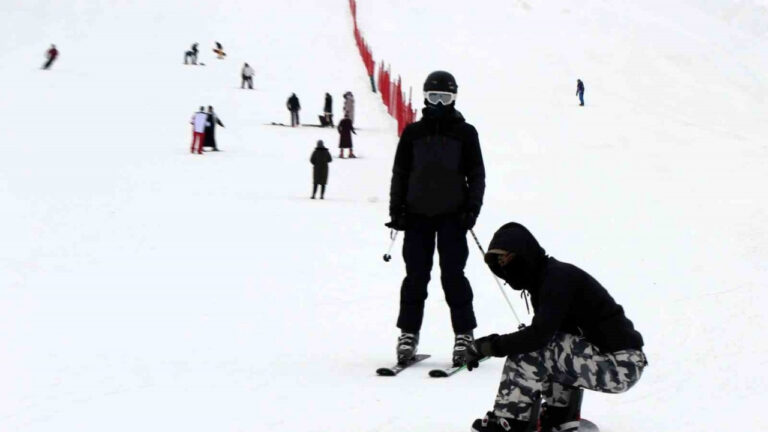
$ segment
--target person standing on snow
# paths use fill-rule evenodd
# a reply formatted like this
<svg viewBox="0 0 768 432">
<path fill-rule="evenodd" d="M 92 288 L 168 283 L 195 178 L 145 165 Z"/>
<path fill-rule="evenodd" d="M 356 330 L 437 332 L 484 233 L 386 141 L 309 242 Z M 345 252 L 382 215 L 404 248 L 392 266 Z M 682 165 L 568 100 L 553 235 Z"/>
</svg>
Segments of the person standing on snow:
<svg viewBox="0 0 768 432">
<path fill-rule="evenodd" d="M 321 122 L 323 126 L 334 127 L 333 121 L 332 106 L 332 96 L 328 93 L 326 93 L 324 103 L 324 118 L 322 122 Z"/>
<path fill-rule="evenodd" d="M 348 90 L 344 95 L 343 115 L 349 118 L 353 125 L 354 124 L 355 104 L 354 98 L 353 94 Z"/>
<path fill-rule="evenodd" d="M 248 63 L 244 63 L 244 65 L 241 71 L 241 89 L 244 89 L 247 83 L 249 89 L 253 89 L 253 80 L 254 70 L 250 67 Z"/>
<path fill-rule="evenodd" d="M 531 325 L 515 332 L 502 335 L 494 334 L 477 339 L 467 355 L 467 366 L 471 371 L 484 356 L 507 357 L 493 411 L 487 413 L 484 419 L 476 419 L 472 426 L 473 432 L 527 432 L 537 423 L 534 413 L 538 412 L 539 394 L 545 398 L 547 405 L 541 417 L 541 432 L 578 431 L 582 389 L 611 393 L 623 393 L 638 382 L 647 363 L 644 353 L 642 336 L 603 286 L 582 269 L 549 256 L 525 227 L 517 223 L 507 223 L 493 235 L 485 260 L 491 271 L 514 289 L 530 295 L 534 315 Z"/>
<path fill-rule="evenodd" d="M 339 124 L 337 128 L 340 135 L 339 140 L 339 147 L 340 151 L 339 158 L 344 158 L 344 149 L 348 149 L 348 158 L 356 158 L 353 152 L 352 134 L 357 134 L 352 124 L 351 120 L 346 116 Z"/>
<path fill-rule="evenodd" d="M 203 150 L 202 148 L 205 137 L 205 129 L 208 124 L 208 116 L 205 112 L 203 107 L 201 106 L 198 112 L 194 114 L 190 122 L 193 126 L 193 135 L 191 147 L 191 153 L 203 154 Z"/>
<path fill-rule="evenodd" d="M 580 106 L 584 106 L 584 93 L 585 89 L 584 84 L 580 79 L 577 79 L 577 87 L 576 94 L 579 98 L 580 102 Z"/>
<path fill-rule="evenodd" d="M 57 58 L 59 54 L 59 52 L 54 44 L 50 44 L 52 45 L 46 53 L 47 60 L 46 62 L 42 67 L 43 70 L 46 70 L 50 68 Z"/>
<path fill-rule="evenodd" d="M 391 221 L 385 225 L 392 229 L 404 231 L 403 256 L 406 267 L 406 275 L 401 286 L 399 314 L 397 325 L 402 332 L 398 339 L 397 354 L 398 362 L 407 362 L 416 354 L 436 241 L 440 258 L 441 282 L 450 311 L 454 337 L 453 364 L 460 365 L 465 363 L 464 357 L 473 340 L 473 330 L 477 324 L 472 304 L 473 296 L 471 286 L 464 273 L 468 252 L 466 234 L 474 225 L 481 209 L 485 187 L 485 171 L 477 132 L 455 108 L 457 83 L 449 72 L 437 71 L 429 75 L 424 84 L 425 106 L 422 119 L 407 126 L 402 133 L 396 152 L 392 173 L 389 210 Z"/>
<path fill-rule="evenodd" d="M 300 125 L 299 120 L 299 112 L 301 108 L 299 100 L 295 93 L 293 93 L 288 99 L 286 104 L 288 109 L 291 114 L 291 127 L 296 127 Z"/>
<path fill-rule="evenodd" d="M 324 199 L 325 192 L 329 173 L 329 163 L 333 162 L 329 151 L 324 145 L 323 140 L 317 140 L 317 146 L 311 156 L 310 161 L 313 166 L 313 191 L 310 199 L 314 199 L 319 185 L 321 189 L 320 194 L 320 199 Z"/>
<path fill-rule="evenodd" d="M 204 132 L 204 142 L 203 147 L 211 147 L 215 151 L 220 151 L 217 147 L 215 136 L 215 129 L 217 124 L 222 127 L 225 127 L 219 117 L 215 114 L 212 106 L 208 106 L 207 123 Z"/>
</svg>

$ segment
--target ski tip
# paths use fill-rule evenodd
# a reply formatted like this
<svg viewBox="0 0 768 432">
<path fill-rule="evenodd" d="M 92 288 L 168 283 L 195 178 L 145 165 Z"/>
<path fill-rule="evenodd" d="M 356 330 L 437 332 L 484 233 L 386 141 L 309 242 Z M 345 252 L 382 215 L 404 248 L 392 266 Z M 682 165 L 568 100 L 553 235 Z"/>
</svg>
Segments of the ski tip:
<svg viewBox="0 0 768 432">
<path fill-rule="evenodd" d="M 375 372 L 380 376 L 395 376 L 395 372 L 388 368 L 380 368 Z"/>
<path fill-rule="evenodd" d="M 444 378 L 448 376 L 448 375 L 444 370 L 438 369 L 434 369 L 436 370 L 432 370 L 429 372 L 429 376 L 435 378 Z"/>
</svg>

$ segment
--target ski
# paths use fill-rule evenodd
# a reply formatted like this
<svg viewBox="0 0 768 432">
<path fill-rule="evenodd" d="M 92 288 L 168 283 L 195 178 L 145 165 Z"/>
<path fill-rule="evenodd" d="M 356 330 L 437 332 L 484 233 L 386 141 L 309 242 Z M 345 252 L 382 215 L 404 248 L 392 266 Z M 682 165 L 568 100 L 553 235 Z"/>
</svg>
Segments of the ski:
<svg viewBox="0 0 768 432">
<path fill-rule="evenodd" d="M 376 370 L 377 375 L 382 376 L 395 376 L 407 368 L 417 363 L 432 356 L 426 354 L 416 354 L 411 360 L 406 363 L 398 363 L 391 367 L 380 368 Z"/>
<path fill-rule="evenodd" d="M 446 378 L 451 376 L 461 371 L 462 370 L 466 369 L 466 365 L 461 365 L 459 366 L 453 366 L 443 369 L 434 369 L 429 371 L 429 376 L 435 378 Z M 480 358 L 479 362 L 483 362 L 491 357 L 485 357 L 481 359 Z"/>
</svg>

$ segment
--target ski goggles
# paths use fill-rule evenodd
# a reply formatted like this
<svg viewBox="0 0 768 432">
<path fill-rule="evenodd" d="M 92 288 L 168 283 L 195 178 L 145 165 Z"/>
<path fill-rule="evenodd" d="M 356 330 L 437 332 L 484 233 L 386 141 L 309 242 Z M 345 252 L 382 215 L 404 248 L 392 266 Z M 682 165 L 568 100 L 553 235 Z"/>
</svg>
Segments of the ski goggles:
<svg viewBox="0 0 768 432">
<path fill-rule="evenodd" d="M 434 105 L 441 104 L 446 106 L 452 103 L 456 100 L 456 95 L 455 93 L 439 91 L 428 91 L 424 93 L 425 98 L 429 103 Z"/>
</svg>

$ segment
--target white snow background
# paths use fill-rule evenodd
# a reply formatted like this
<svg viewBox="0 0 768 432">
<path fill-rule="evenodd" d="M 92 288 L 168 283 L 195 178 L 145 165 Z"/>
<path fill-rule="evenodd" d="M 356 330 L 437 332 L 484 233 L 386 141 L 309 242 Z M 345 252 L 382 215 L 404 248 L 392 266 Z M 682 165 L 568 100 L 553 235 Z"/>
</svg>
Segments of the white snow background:
<svg viewBox="0 0 768 432">
<path fill-rule="evenodd" d="M 373 370 L 393 362 L 399 285 L 405 271 L 399 253 L 386 265 L 388 184 L 396 141 L 395 124 L 370 88 L 353 40 L 347 1 L 7 0 L 0 3 L 0 336 L 0 431 L 464 431 L 492 405 L 502 364 L 500 358 L 446 380 L 428 379 L 426 372 L 449 361 L 453 335 L 435 267 L 420 349 L 434 357 L 393 379 L 376 377 Z M 488 174 L 485 204 L 475 231 L 486 245 L 497 226 L 514 219 L 527 225 L 553 257 L 584 267 L 607 287 L 643 334 L 650 363 L 641 382 L 624 396 L 587 393 L 582 413 L 606 431 L 767 430 L 764 407 L 768 358 L 765 339 L 768 242 L 767 174 L 768 14 L 765 1 L 558 1 L 359 0 L 357 17 L 378 61 L 385 58 L 414 90 L 418 106 L 422 79 L 435 68 L 453 71 L 459 83 L 458 108 L 479 131 Z M 310 154 L 318 138 L 335 150 L 337 135 L 334 130 L 277 128 L 263 123 L 289 121 L 284 100 L 294 91 L 302 99 L 302 121 L 315 123 L 326 91 L 332 93 L 337 120 L 346 90 L 356 94 L 357 160 L 333 160 L 326 201 L 310 201 Z M 466 272 L 474 288 L 479 335 L 512 331 L 516 325 L 473 244 Z M 190 117 L 199 105 L 213 105 L 227 127 L 216 130 L 221 153 L 189 155 Z M 239 69 L 247 61 L 256 69 L 254 91 L 239 90 Z M 199 41 L 204 67 L 182 66 L 183 51 Z M 56 43 L 62 54 L 50 71 L 38 70 L 49 43 Z M 585 80 L 587 107 L 577 107 L 575 78 Z M 217 39 L 229 53 L 227 60 L 216 60 L 210 50 Z M 523 303 L 514 297 L 518 313 L 527 317 Z"/>
</svg>

